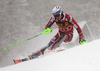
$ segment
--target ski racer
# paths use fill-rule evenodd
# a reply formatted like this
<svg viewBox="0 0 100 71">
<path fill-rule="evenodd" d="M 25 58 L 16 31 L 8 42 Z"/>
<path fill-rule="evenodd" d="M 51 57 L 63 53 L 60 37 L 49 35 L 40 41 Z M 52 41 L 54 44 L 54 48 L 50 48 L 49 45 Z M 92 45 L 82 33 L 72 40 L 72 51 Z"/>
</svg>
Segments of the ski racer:
<svg viewBox="0 0 100 71">
<path fill-rule="evenodd" d="M 51 39 L 47 46 L 36 52 L 29 56 L 29 59 L 31 59 L 36 58 L 42 54 L 44 54 L 44 51 L 47 49 L 51 50 L 57 47 L 64 41 L 66 43 L 71 41 L 73 37 L 73 33 L 74 29 L 73 29 L 74 27 L 77 31 L 79 35 L 79 43 L 81 41 L 85 41 L 83 35 L 82 30 L 75 20 L 74 19 L 73 17 L 66 13 L 63 13 L 63 12 L 60 6 L 55 6 L 52 11 L 53 17 L 51 17 L 49 21 L 45 27 L 45 29 L 50 28 L 55 22 L 56 24 L 57 25 L 59 30 L 55 36 Z M 28 60 L 28 58 L 23 58 L 25 59 L 21 59 L 20 61 L 24 61 Z M 16 64 L 16 61 L 15 62 Z"/>
</svg>

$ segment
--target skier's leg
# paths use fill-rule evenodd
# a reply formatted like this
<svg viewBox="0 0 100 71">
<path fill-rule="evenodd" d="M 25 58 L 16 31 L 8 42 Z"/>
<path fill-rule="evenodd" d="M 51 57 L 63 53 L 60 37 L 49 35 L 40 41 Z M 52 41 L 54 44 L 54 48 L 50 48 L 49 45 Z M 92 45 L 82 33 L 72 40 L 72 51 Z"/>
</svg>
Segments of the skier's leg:
<svg viewBox="0 0 100 71">
<path fill-rule="evenodd" d="M 41 49 L 34 53 L 31 54 L 33 55 L 30 55 L 27 57 L 23 59 L 17 59 L 13 60 L 15 64 L 26 61 L 32 59 L 39 57 L 40 55 L 44 54 L 45 49 L 46 51 L 47 46 L 45 46 L 45 47 Z"/>
<path fill-rule="evenodd" d="M 39 56 L 44 54 L 44 51 L 47 50 L 45 49 L 49 47 L 47 46 L 44 47 L 36 52 L 32 53 L 32 55 L 27 56 L 30 58 L 28 59 L 33 59 L 39 57 Z"/>
<path fill-rule="evenodd" d="M 51 40 L 48 45 L 49 49 L 51 50 L 57 47 L 65 40 L 66 36 L 67 35 L 62 34 L 64 33 L 58 32 Z"/>
<path fill-rule="evenodd" d="M 70 42 L 71 41 L 73 37 L 73 33 L 72 32 L 70 33 L 66 33 L 66 37 L 64 41 L 65 42 Z"/>
</svg>

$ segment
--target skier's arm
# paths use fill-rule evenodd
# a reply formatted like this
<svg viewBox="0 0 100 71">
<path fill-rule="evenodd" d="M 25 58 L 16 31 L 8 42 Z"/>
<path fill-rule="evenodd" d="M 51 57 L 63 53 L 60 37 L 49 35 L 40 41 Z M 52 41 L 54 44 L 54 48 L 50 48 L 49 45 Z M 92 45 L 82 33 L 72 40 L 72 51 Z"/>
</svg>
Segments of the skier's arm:
<svg viewBox="0 0 100 71">
<path fill-rule="evenodd" d="M 54 20 L 56 20 L 52 17 L 51 17 L 48 23 L 45 27 L 45 29 L 49 28 L 54 24 Z"/>
<path fill-rule="evenodd" d="M 83 38 L 83 35 L 82 30 L 75 20 L 70 16 L 69 17 L 69 21 L 74 27 L 77 31 L 79 35 L 79 37 Z"/>
</svg>

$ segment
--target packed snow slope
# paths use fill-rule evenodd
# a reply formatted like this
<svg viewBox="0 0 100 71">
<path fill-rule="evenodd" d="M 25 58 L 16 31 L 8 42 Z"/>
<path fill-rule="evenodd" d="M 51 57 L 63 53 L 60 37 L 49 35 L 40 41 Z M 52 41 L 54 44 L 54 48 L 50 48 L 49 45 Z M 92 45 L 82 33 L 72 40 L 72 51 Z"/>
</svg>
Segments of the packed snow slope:
<svg viewBox="0 0 100 71">
<path fill-rule="evenodd" d="M 100 43 L 100 39 L 94 41 L 84 44 L 85 45 L 80 45 L 70 49 L 66 49 L 65 51 L 60 51 L 62 52 L 55 53 L 51 55 L 46 56 L 39 58 L 31 60 L 17 64 L 1 68 L 0 67 L 0 71 L 100 71 L 100 45 L 99 41 Z"/>
</svg>

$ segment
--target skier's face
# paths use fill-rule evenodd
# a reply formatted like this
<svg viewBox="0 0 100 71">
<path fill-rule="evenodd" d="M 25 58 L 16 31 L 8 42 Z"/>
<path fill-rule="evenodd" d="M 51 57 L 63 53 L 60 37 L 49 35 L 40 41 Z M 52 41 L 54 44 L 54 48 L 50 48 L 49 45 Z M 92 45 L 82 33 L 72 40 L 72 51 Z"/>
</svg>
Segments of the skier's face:
<svg viewBox="0 0 100 71">
<path fill-rule="evenodd" d="M 56 18 L 54 19 L 61 20 L 61 15 L 59 14 L 53 16 Z"/>
</svg>

